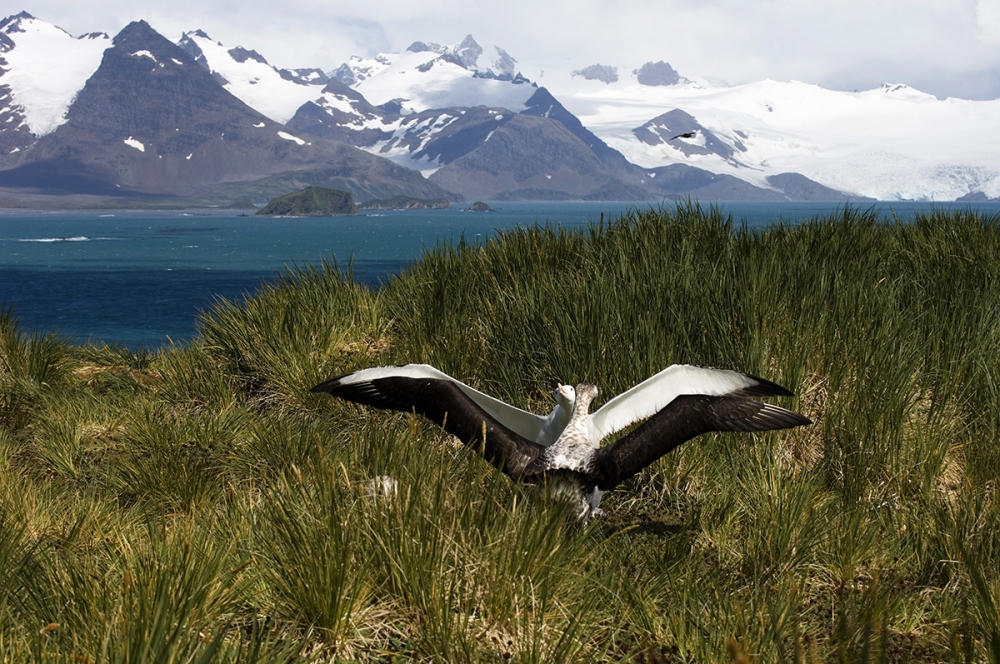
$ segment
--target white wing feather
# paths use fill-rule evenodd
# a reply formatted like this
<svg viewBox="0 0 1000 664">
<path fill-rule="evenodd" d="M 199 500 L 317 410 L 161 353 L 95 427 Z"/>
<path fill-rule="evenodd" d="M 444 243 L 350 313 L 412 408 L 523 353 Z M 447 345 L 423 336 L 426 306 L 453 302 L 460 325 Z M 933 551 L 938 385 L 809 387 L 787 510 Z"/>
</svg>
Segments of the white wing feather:
<svg viewBox="0 0 1000 664">
<path fill-rule="evenodd" d="M 591 441 L 596 447 L 603 438 L 632 424 L 651 417 L 665 407 L 678 396 L 694 394 L 720 396 L 757 384 L 751 377 L 735 371 L 698 367 L 690 365 L 672 365 L 667 368 L 610 400 L 589 416 Z"/>
<path fill-rule="evenodd" d="M 379 367 L 357 371 L 344 379 L 345 383 L 365 382 L 381 378 L 401 377 L 412 378 L 425 378 L 450 381 L 457 385 L 464 393 L 500 423 L 526 439 L 537 442 L 541 431 L 548 418 L 515 407 L 481 392 L 444 373 L 430 365 L 422 364 L 410 364 L 397 367 Z M 542 444 L 552 444 L 550 440 Z"/>
</svg>

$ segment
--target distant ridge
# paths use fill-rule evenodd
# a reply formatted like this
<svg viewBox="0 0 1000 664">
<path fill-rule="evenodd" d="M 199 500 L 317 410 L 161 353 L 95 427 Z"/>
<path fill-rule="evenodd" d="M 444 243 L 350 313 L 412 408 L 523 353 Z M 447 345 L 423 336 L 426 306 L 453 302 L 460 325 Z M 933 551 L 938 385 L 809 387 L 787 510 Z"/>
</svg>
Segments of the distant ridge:
<svg viewBox="0 0 1000 664">
<path fill-rule="evenodd" d="M 0 190 L 0 198 L 45 204 L 42 198 L 76 196 L 128 197 L 130 204 L 217 205 L 263 201 L 310 184 L 352 191 L 359 201 L 404 196 L 455 201 L 485 197 L 512 199 L 739 200 L 1000 200 L 1000 101 L 939 100 L 903 84 L 886 84 L 875 90 L 844 92 L 798 82 L 761 81 L 729 87 L 682 75 L 667 62 L 574 64 L 575 70 L 541 72 L 497 45 L 483 46 L 471 34 L 452 46 L 415 41 L 406 52 L 355 58 L 328 74 L 316 68 L 278 69 L 252 44 L 222 45 L 200 30 L 188 31 L 173 45 L 142 20 L 128 25 L 113 40 L 98 31 L 76 37 L 23 11 L 0 21 Z"/>
</svg>

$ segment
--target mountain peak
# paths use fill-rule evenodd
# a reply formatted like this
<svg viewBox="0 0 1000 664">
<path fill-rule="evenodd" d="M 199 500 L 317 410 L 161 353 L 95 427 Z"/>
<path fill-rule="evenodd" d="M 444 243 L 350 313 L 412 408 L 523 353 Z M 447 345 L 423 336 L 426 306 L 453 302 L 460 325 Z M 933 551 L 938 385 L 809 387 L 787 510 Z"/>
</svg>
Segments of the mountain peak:
<svg viewBox="0 0 1000 664">
<path fill-rule="evenodd" d="M 571 72 L 572 77 L 580 76 L 588 80 L 596 80 L 608 84 L 614 83 L 618 81 L 617 67 L 608 65 L 595 64 L 586 67 L 582 69 Z"/>
<path fill-rule="evenodd" d="M 112 47 L 104 52 L 101 64 L 78 95 L 67 116 L 71 124 L 96 129 L 95 136 L 106 135 L 118 139 L 117 134 L 131 135 L 144 140 L 172 133 L 190 123 L 192 117 L 207 108 L 225 108 L 227 112 L 244 116 L 247 123 L 258 122 L 261 118 L 222 89 L 205 69 L 196 65 L 189 53 L 160 34 L 144 21 L 136 21 L 126 26 L 115 36 Z"/>
<path fill-rule="evenodd" d="M 228 53 L 236 62 L 241 63 L 252 60 L 265 65 L 269 64 L 264 57 L 254 50 L 248 50 L 241 46 L 238 46 L 229 50 Z"/>
<path fill-rule="evenodd" d="M 15 100 L 2 105 L 4 116 L 0 132 L 0 155 L 11 154 L 15 149 L 24 150 L 34 140 L 29 137 L 46 135 L 64 122 L 64 115 L 74 96 L 97 67 L 110 40 L 102 34 L 74 37 L 62 29 L 25 12 L 0 20 L 0 87 L 5 98 Z"/>
<path fill-rule="evenodd" d="M 498 46 L 494 46 L 498 56 L 493 64 L 499 74 L 506 75 L 514 75 L 517 60 L 511 56 L 503 49 Z"/>
<path fill-rule="evenodd" d="M 199 37 L 211 41 L 211 37 L 207 33 L 200 29 L 198 29 L 191 31 L 182 33 L 181 41 L 188 39 L 192 37 Z"/>
<path fill-rule="evenodd" d="M 674 85 L 680 82 L 681 78 L 676 70 L 668 63 L 662 60 L 658 62 L 647 62 L 640 69 L 633 70 L 633 74 L 637 75 L 637 80 L 641 85 L 652 86 L 663 86 Z"/>
<path fill-rule="evenodd" d="M 204 31 L 185 32 L 177 45 L 184 50 L 221 85 L 229 92 L 250 106 L 276 122 L 284 123 L 290 120 L 304 103 L 314 100 L 320 96 L 322 87 L 329 82 L 328 76 L 316 68 L 279 69 L 271 65 L 263 55 L 255 50 L 240 46 L 232 48 L 213 40 Z"/>
<path fill-rule="evenodd" d="M 483 49 L 475 40 L 470 33 L 454 50 L 455 55 L 457 56 L 462 66 L 468 69 L 475 69 L 479 58 L 483 54 Z"/>
<path fill-rule="evenodd" d="M 439 54 L 443 54 L 448 50 L 447 47 L 441 45 L 433 42 L 414 41 L 406 50 L 408 52 L 418 53 L 425 52 L 433 52 Z"/>
<path fill-rule="evenodd" d="M 144 20 L 138 20 L 130 23 L 123 28 L 113 39 L 113 46 L 119 46 L 134 41 L 143 41 L 151 39 L 156 39 L 168 41 L 157 32 Z"/>
<path fill-rule="evenodd" d="M 0 21 L 0 31 L 8 34 L 16 32 L 22 32 L 25 30 L 20 26 L 21 20 L 38 20 L 26 11 L 23 11 L 18 14 L 9 16 L 2 21 Z"/>
</svg>

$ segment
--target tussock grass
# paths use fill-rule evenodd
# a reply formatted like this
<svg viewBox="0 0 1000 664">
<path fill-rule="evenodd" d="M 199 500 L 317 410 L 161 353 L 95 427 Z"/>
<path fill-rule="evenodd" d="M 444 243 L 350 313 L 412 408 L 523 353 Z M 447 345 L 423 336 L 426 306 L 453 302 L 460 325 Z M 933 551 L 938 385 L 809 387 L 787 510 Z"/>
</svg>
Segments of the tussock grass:
<svg viewBox="0 0 1000 664">
<path fill-rule="evenodd" d="M 187 346 L 137 352 L 115 346 L 71 346 L 54 334 L 25 332 L 8 312 L 0 313 L 0 647 L 3 661 L 241 662 L 282 661 L 1000 662 L 1000 368 L 1000 220 L 970 212 L 930 213 L 911 223 L 880 223 L 873 212 L 855 208 L 799 225 L 751 233 L 717 211 L 690 204 L 668 209 L 633 209 L 617 220 L 574 233 L 555 227 L 513 230 L 484 245 L 441 246 L 377 291 L 358 286 L 334 264 L 293 270 L 245 302 L 220 302 L 198 322 L 200 337 Z M 517 405 L 546 412 L 555 382 L 595 381 L 606 399 L 674 362 L 729 367 L 770 378 L 796 391 L 784 404 L 813 418 L 813 427 L 753 436 L 707 435 L 680 448 L 604 499 L 607 516 L 582 528 L 566 510 L 512 484 L 435 427 L 406 415 L 376 412 L 308 393 L 309 386 L 335 374 L 367 366 L 425 361 Z"/>
</svg>

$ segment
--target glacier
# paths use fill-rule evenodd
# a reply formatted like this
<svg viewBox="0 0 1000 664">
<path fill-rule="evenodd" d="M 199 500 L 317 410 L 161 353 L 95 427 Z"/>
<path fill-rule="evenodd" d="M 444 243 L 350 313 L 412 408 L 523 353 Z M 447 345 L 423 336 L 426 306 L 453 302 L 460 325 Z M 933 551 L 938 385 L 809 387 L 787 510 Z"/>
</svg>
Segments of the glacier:
<svg viewBox="0 0 1000 664">
<path fill-rule="evenodd" d="M 252 55 L 241 60 L 234 56 L 233 52 L 240 52 L 239 47 L 229 49 L 221 43 L 213 40 L 200 30 L 184 33 L 178 43 L 191 53 L 192 45 L 202 54 L 209 69 L 226 90 L 268 118 L 282 124 L 288 122 L 302 105 L 319 97 L 322 89 L 320 85 L 303 83 L 283 77 L 280 71 L 266 62 L 263 58 L 257 59 Z"/>
<path fill-rule="evenodd" d="M 45 136 L 65 122 L 65 115 L 77 93 L 100 64 L 105 49 L 111 46 L 111 40 L 105 33 L 92 33 L 76 38 L 56 26 L 23 13 L 7 20 L 0 30 L 15 45 L 2 55 L 6 63 L 0 82 L 10 86 L 13 103 L 20 107 L 29 131 L 36 136 Z"/>
<path fill-rule="evenodd" d="M 353 86 L 372 104 L 379 105 L 398 100 L 405 115 L 433 109 L 480 106 L 502 107 L 516 112 L 523 109 L 525 103 L 537 89 L 530 84 L 477 76 L 478 71 L 467 69 L 432 51 L 381 54 L 378 61 L 388 63 Z"/>
<path fill-rule="evenodd" d="M 737 86 L 718 86 L 701 80 L 654 87 L 638 84 L 633 73 L 612 85 L 559 74 L 547 76 L 546 85 L 587 128 L 634 163 L 647 168 L 682 163 L 741 178 L 762 187 L 768 176 L 794 171 L 833 189 L 882 200 L 952 200 L 977 190 L 995 198 L 1000 190 L 1000 100 L 972 101 L 952 98 L 940 99 L 904 85 L 890 83 L 873 90 L 853 92 L 831 90 L 810 83 L 766 80 Z M 733 149 L 735 157 L 732 161 L 717 155 L 686 156 L 673 141 L 651 146 L 640 141 L 634 130 L 646 122 L 672 109 L 681 109 L 695 118 L 698 123 Z"/>
</svg>

